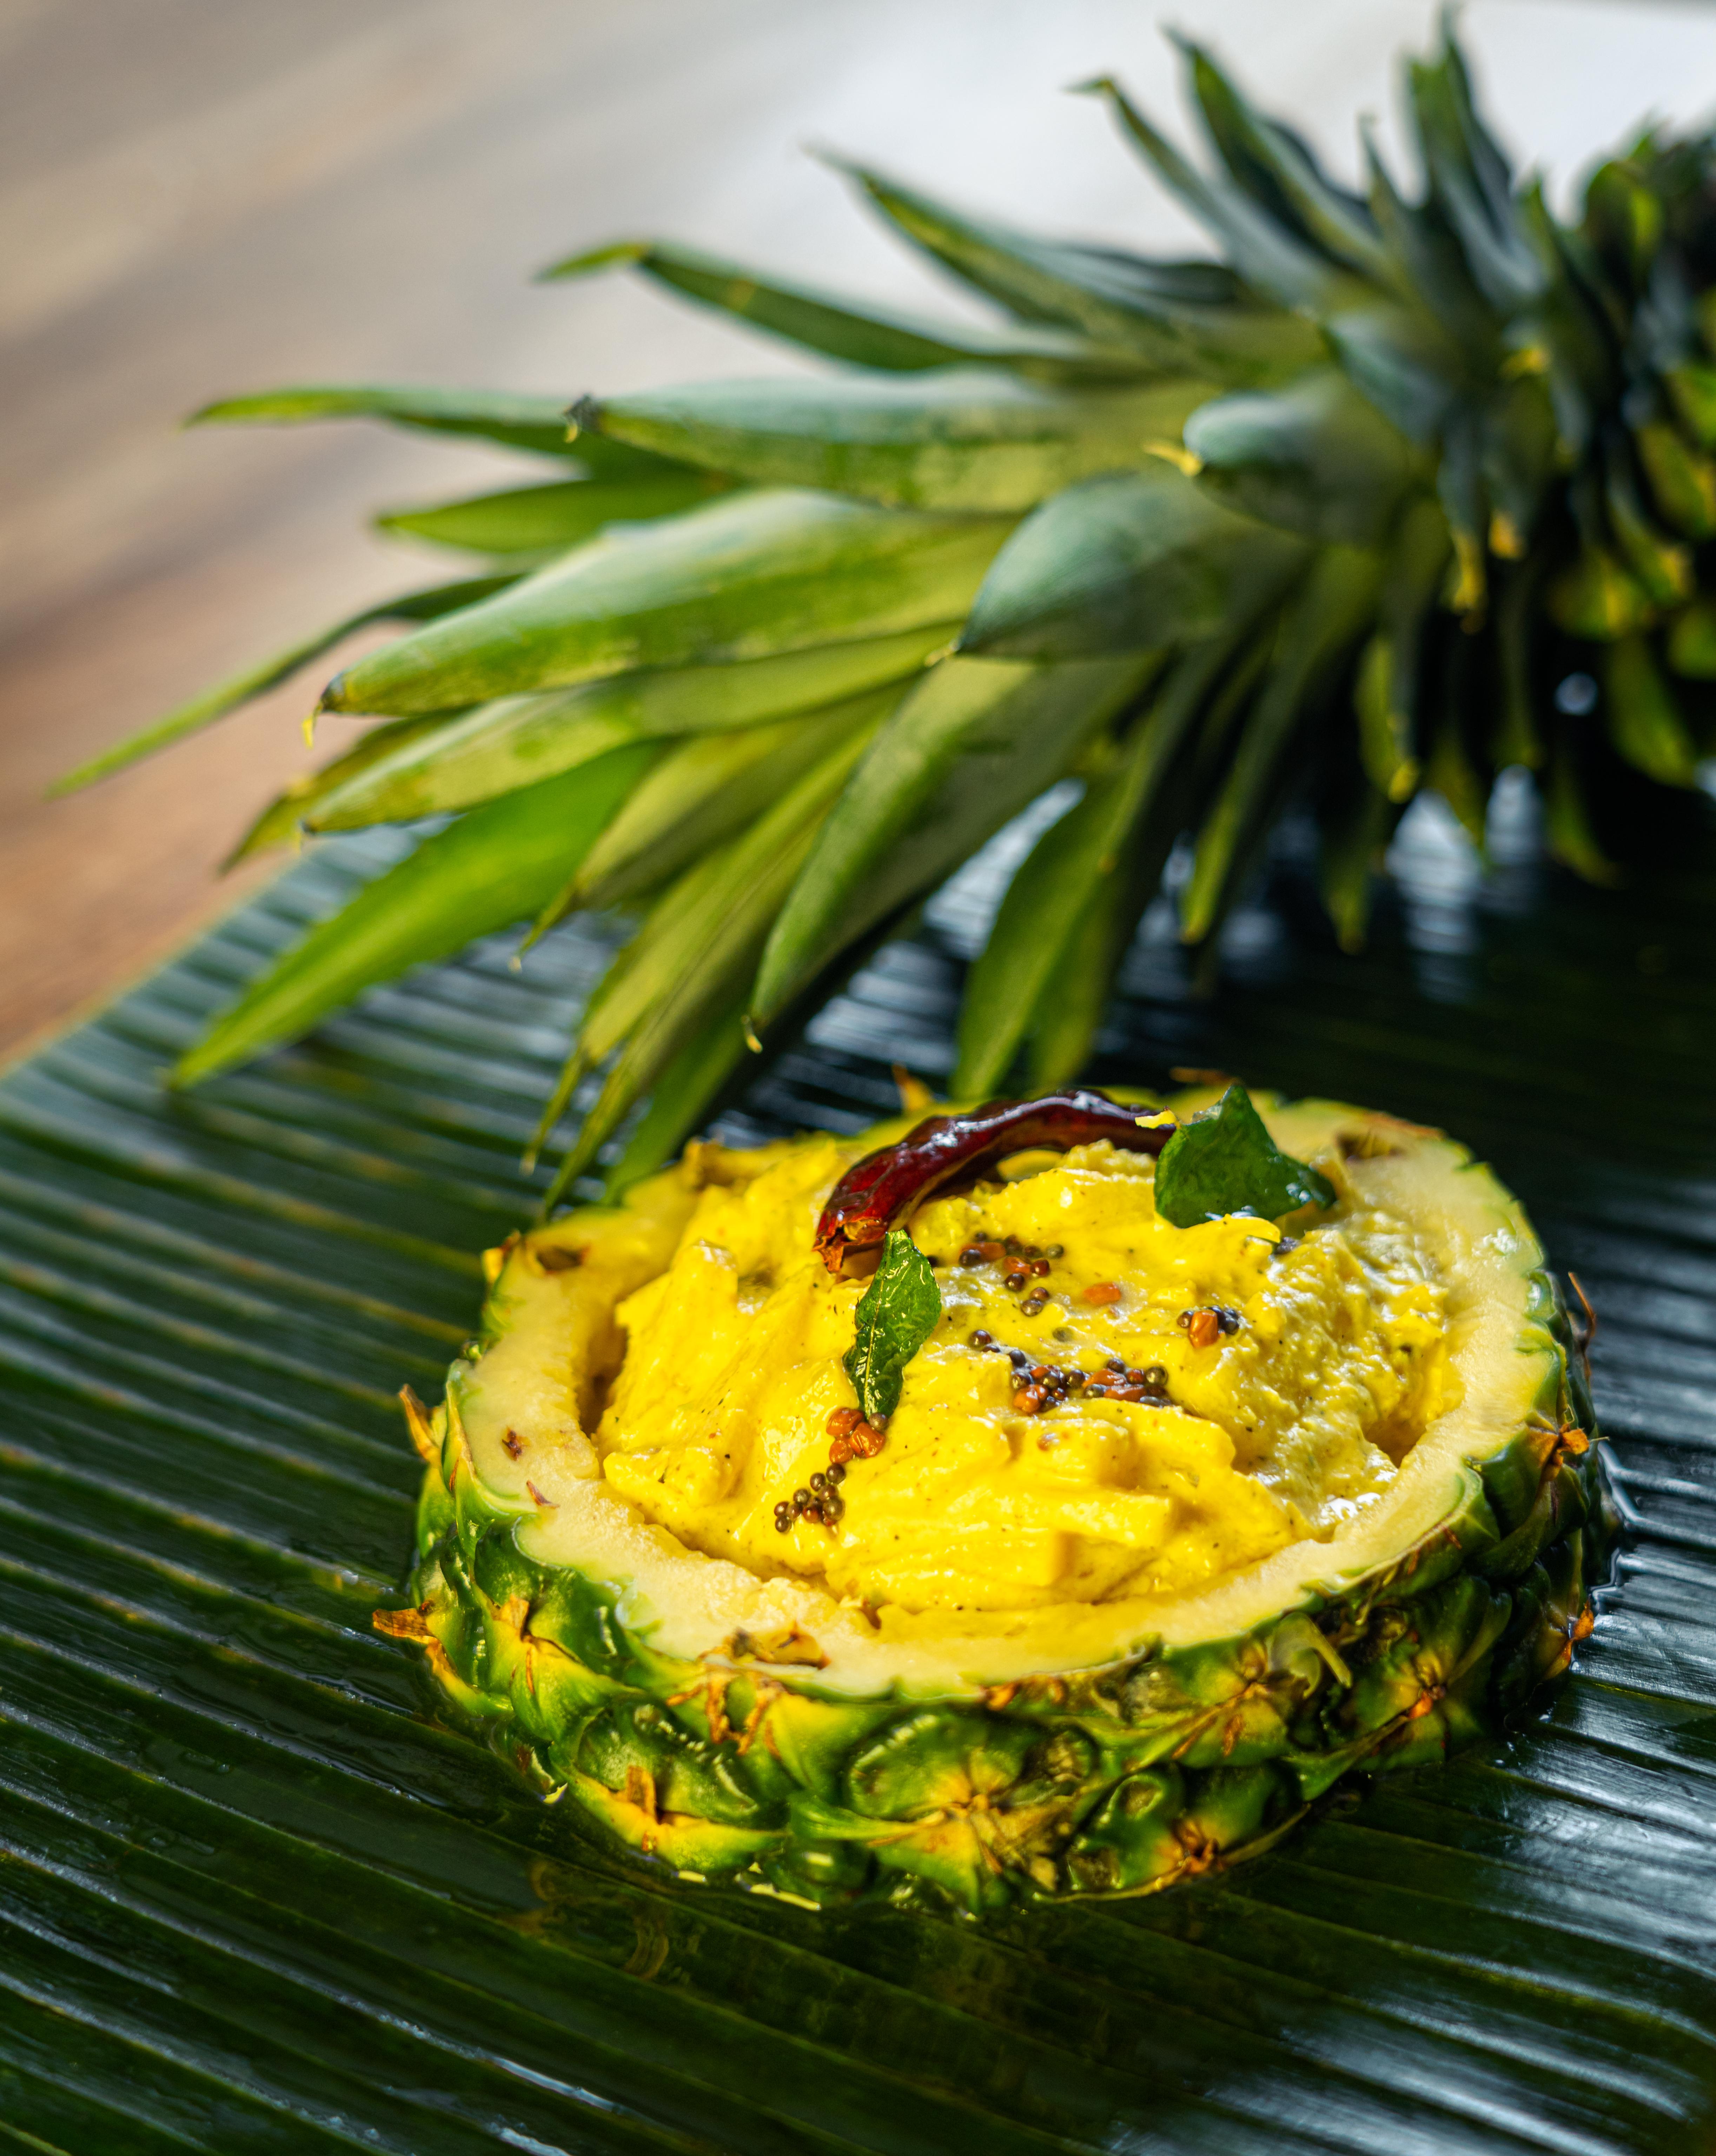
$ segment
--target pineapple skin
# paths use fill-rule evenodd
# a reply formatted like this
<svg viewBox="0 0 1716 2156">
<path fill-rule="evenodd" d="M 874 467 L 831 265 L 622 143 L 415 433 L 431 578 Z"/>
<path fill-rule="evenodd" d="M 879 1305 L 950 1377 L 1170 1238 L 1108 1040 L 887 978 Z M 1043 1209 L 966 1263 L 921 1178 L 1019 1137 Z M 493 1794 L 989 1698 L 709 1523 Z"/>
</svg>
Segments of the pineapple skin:
<svg viewBox="0 0 1716 2156">
<path fill-rule="evenodd" d="M 621 1614 L 622 1590 L 521 1548 L 518 1510 L 485 1486 L 458 1411 L 458 1366 L 433 1419 L 407 1403 L 425 1467 L 408 1606 L 375 1614 L 378 1630 L 421 1645 L 444 1704 L 486 1732 L 552 1799 L 568 1802 L 594 1835 L 671 1872 L 819 1906 L 873 1898 L 986 1914 L 1042 1897 L 1142 1895 L 1263 1851 L 1347 1776 L 1419 1768 L 1506 1730 L 1562 1674 L 1592 1623 L 1588 1594 L 1604 1578 L 1615 1525 L 1567 1312 L 1552 1278 L 1539 1262 L 1528 1272 L 1523 1337 L 1546 1373 L 1505 1442 L 1483 1459 L 1462 1507 L 1341 1596 L 1304 1598 L 1232 1638 L 1173 1650 L 1148 1641 L 1123 1659 L 935 1697 L 896 1683 L 862 1697 L 820 1681 L 813 1643 L 738 1634 L 694 1661 L 664 1653 Z"/>
</svg>

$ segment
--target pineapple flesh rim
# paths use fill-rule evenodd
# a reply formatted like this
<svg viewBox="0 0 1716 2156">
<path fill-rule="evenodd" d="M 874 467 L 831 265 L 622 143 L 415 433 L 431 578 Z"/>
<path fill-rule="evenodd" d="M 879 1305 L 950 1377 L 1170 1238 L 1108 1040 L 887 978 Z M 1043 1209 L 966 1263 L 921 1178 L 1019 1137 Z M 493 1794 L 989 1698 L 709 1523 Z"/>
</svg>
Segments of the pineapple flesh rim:
<svg viewBox="0 0 1716 2156">
<path fill-rule="evenodd" d="M 736 1638 L 811 1641 L 819 1691 L 832 1695 L 979 1696 L 986 1687 L 1123 1660 L 1153 1642 L 1169 1650 L 1233 1639 L 1287 1609 L 1346 1597 L 1482 1502 L 1480 1468 L 1556 1399 L 1563 1361 L 1542 1279 L 1543 1254 L 1518 1202 L 1460 1145 L 1374 1112 L 1323 1101 L 1280 1102 L 1262 1095 L 1256 1102 L 1277 1144 L 1301 1159 L 1339 1155 L 1357 1202 L 1402 1219 L 1431 1253 L 1445 1300 L 1443 1399 L 1384 1491 L 1326 1539 L 1301 1539 L 1184 1596 L 1049 1604 L 943 1619 L 921 1634 L 877 1625 L 853 1600 L 839 1599 L 813 1577 L 761 1576 L 739 1563 L 689 1548 L 605 1480 L 593 1427 L 619 1342 L 615 1307 L 667 1267 L 696 1199 L 696 1158 L 639 1186 L 621 1207 L 578 1211 L 497 1254 L 486 1351 L 454 1367 L 450 1389 L 478 1485 L 495 1512 L 516 1516 L 520 1550 L 539 1565 L 572 1569 L 611 1591 L 618 1620 L 660 1652 L 688 1661 L 734 1656 Z M 852 1154 L 900 1134 L 904 1122 L 853 1142 Z M 1212 1096 L 1194 1093 L 1171 1103 L 1184 1116 Z"/>
</svg>

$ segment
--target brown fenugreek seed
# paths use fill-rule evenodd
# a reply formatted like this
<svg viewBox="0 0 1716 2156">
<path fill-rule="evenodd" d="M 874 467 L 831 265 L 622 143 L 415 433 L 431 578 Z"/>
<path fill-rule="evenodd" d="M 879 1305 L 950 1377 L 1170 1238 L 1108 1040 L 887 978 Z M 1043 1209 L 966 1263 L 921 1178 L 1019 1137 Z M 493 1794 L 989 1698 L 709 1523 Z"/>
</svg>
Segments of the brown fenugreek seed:
<svg viewBox="0 0 1716 2156">
<path fill-rule="evenodd" d="M 1005 1246 L 999 1241 L 986 1240 L 979 1245 L 984 1262 L 994 1262 L 999 1260 L 1005 1254 Z"/>
<path fill-rule="evenodd" d="M 1117 1303 L 1123 1299 L 1123 1291 L 1119 1284 L 1112 1282 L 1103 1282 L 1089 1285 L 1081 1291 L 1082 1300 L 1094 1306 L 1111 1306 Z"/>
<path fill-rule="evenodd" d="M 846 1437 L 863 1419 L 861 1411 L 852 1407 L 840 1407 L 831 1411 L 827 1419 L 825 1427 L 828 1435 L 835 1438 Z"/>
<path fill-rule="evenodd" d="M 1206 1307 L 1181 1312 L 1176 1322 L 1185 1331 L 1189 1343 L 1195 1350 L 1211 1347 L 1220 1337 L 1222 1329 L 1215 1312 Z"/>
<path fill-rule="evenodd" d="M 1043 1392 L 1038 1386 L 1028 1385 L 1019 1389 L 1013 1396 L 1012 1406 L 1015 1412 L 1025 1414 L 1034 1414 L 1040 1411 L 1045 1396 Z"/>
</svg>

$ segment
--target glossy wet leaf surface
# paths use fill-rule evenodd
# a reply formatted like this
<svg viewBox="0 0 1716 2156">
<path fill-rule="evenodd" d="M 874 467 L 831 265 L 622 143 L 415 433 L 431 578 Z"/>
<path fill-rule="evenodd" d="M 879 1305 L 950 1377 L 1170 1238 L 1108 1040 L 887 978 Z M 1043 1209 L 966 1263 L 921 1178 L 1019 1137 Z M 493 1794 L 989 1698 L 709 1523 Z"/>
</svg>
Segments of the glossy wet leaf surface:
<svg viewBox="0 0 1716 2156">
<path fill-rule="evenodd" d="M 1308 895 L 1235 912 L 1223 991 L 1196 1002 L 1165 911 L 1133 950 L 1089 1076 L 1161 1086 L 1178 1067 L 1346 1096 L 1455 1130 L 1523 1194 L 1558 1263 L 1575 1270 L 1601 1316 L 1595 1373 L 1617 1486 L 1636 1527 L 1572 1680 L 1548 1717 L 1509 1744 L 1375 1787 L 1250 1866 L 1153 1900 L 1047 1910 L 988 1929 L 879 1908 L 830 1917 L 680 1884 L 595 1850 L 473 1738 L 435 1722 L 414 1657 L 368 1629 L 403 1570 L 418 1470 L 391 1397 L 402 1382 L 431 1394 L 479 1307 L 477 1252 L 522 1217 L 515 1160 L 606 952 L 592 930 L 557 931 L 511 973 L 512 934 L 372 994 L 304 1045 L 177 1098 L 159 1081 L 215 1008 L 388 858 L 394 841 L 339 841 L 151 981 L 0 1083 L 0 1350 L 8 1383 L 0 1499 L 0 2143 L 99 2156 L 370 2149 L 418 2156 L 523 2149 L 1013 2156 L 1119 2149 L 1218 2156 L 1512 2156 L 1699 2148 L 1716 2121 L 1716 1158 L 1708 886 L 1592 900 L 1517 859 L 1482 896 L 1454 844 L 1430 834 L 1357 960 L 1296 931 Z M 894 1059 L 938 1081 L 951 1066 L 958 973 L 979 926 L 970 880 L 933 901 L 920 940 L 886 947 L 753 1084 L 727 1136 L 812 1123 L 848 1131 L 895 1110 Z"/>
</svg>

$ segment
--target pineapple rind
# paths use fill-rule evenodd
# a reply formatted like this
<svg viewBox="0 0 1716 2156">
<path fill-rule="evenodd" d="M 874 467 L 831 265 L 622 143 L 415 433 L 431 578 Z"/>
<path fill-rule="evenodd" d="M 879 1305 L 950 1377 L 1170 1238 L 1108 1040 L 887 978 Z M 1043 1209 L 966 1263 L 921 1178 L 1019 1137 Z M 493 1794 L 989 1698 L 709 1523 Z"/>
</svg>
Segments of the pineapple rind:
<svg viewBox="0 0 1716 2156">
<path fill-rule="evenodd" d="M 821 1904 L 871 1895 L 988 1912 L 1034 1897 L 1143 1894 L 1261 1851 L 1348 1774 L 1417 1768 L 1505 1729 L 1569 1664 L 1612 1537 L 1589 1399 L 1562 1301 L 1516 1208 L 1504 1199 L 1521 1231 L 1524 1306 L 1515 1347 L 1533 1364 L 1510 1433 L 1463 1468 L 1456 1501 L 1436 1526 L 1341 1592 L 1312 1592 L 1232 1636 L 1174 1647 L 1147 1640 L 1121 1657 L 1007 1682 L 927 1689 L 920 1670 L 859 1697 L 781 1646 L 735 1634 L 719 1651 L 690 1658 L 665 1651 L 622 1612 L 624 1589 L 529 1553 L 519 1537 L 528 1515 L 482 1481 L 460 1411 L 460 1365 L 433 1425 L 439 1450 L 424 1472 L 409 1609 L 378 1614 L 384 1630 L 420 1640 L 451 1706 L 480 1722 L 597 1834 L 677 1872 Z M 487 1322 L 505 1323 L 505 1306 L 491 1295 Z"/>
</svg>

